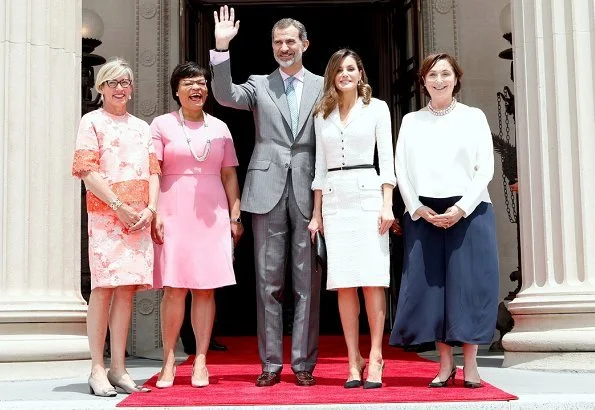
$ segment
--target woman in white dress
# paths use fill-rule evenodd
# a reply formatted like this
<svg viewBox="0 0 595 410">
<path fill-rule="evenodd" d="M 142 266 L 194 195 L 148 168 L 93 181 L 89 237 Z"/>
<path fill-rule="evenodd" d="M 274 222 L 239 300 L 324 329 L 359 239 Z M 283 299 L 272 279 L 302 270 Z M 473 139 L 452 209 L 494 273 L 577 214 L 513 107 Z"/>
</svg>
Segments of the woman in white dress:
<svg viewBox="0 0 595 410">
<path fill-rule="evenodd" d="M 385 318 L 385 288 L 389 286 L 389 249 L 388 230 L 394 220 L 392 209 L 392 191 L 396 182 L 394 171 L 390 112 L 386 103 L 371 97 L 371 90 L 360 58 L 353 50 L 343 49 L 333 54 L 326 67 L 323 97 L 315 109 L 316 155 L 315 176 L 312 186 L 315 201 L 312 219 L 309 228 L 313 239 L 318 230 L 325 235 L 328 265 L 327 290 L 338 290 L 339 311 L 348 352 L 349 374 L 344 388 L 361 387 L 366 362 L 359 350 L 359 316 L 360 308 L 357 288 L 362 287 L 371 335 L 371 349 L 369 355 L 369 368 L 364 388 L 378 388 L 382 386 L 382 341 Z M 376 145 L 378 149 L 380 176 L 373 165 Z"/>
</svg>

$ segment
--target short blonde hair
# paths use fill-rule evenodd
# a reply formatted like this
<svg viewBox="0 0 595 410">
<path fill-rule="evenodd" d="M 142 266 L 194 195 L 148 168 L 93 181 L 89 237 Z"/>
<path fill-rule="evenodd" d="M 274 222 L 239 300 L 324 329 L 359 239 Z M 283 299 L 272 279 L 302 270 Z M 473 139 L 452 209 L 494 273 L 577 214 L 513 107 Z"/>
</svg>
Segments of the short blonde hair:
<svg viewBox="0 0 595 410">
<path fill-rule="evenodd" d="M 98 72 L 96 77 L 95 88 L 98 93 L 101 93 L 101 89 L 104 83 L 108 81 L 116 79 L 123 75 L 127 75 L 133 85 L 134 83 L 134 77 L 133 72 L 129 64 L 124 60 L 120 58 L 116 57 L 111 59 L 100 68 Z"/>
</svg>

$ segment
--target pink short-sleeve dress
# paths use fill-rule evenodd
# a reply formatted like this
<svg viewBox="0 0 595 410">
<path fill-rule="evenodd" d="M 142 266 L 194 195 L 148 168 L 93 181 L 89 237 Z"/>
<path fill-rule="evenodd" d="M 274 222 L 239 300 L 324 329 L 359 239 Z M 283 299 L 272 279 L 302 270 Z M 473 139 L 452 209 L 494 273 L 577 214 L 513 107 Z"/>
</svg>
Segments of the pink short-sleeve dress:
<svg viewBox="0 0 595 410">
<path fill-rule="evenodd" d="M 164 241 L 162 245 L 155 245 L 155 263 L 154 288 L 171 287 L 193 289 L 212 289 L 236 284 L 232 258 L 232 242 L 228 201 L 221 179 L 221 168 L 237 166 L 238 162 L 231 134 L 225 122 L 206 114 L 206 122 L 185 121 L 187 131 L 191 139 L 194 153 L 199 157 L 206 153 L 207 139 L 211 141 L 205 161 L 199 161 L 191 154 L 177 111 L 154 118 L 151 127 L 156 154 L 161 163 L 162 173 L 158 212 L 164 224 Z"/>
<path fill-rule="evenodd" d="M 149 175 L 160 173 L 159 165 L 154 151 L 149 124 L 129 114 L 114 116 L 101 108 L 86 114 L 81 118 L 76 143 L 72 170 L 72 174 L 80 179 L 85 172 L 94 171 L 100 174 L 120 200 L 138 210 L 142 210 L 148 205 L 149 193 Z M 91 289 L 98 287 L 112 288 L 117 286 L 136 285 L 140 289 L 151 288 L 153 280 L 153 267 L 154 253 L 149 229 L 141 230 L 129 233 L 127 227 L 121 223 L 113 210 L 90 191 L 86 192 L 88 218 L 89 248 L 89 260 L 91 275 Z"/>
</svg>

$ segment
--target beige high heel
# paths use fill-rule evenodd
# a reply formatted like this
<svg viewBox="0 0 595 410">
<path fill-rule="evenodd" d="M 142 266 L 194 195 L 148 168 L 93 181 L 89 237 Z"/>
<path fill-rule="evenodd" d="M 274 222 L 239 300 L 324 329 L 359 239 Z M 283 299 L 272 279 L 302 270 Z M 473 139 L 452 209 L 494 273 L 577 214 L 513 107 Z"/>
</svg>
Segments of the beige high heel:
<svg viewBox="0 0 595 410">
<path fill-rule="evenodd" d="M 209 385 L 209 374 L 205 363 L 204 370 L 201 375 L 203 377 L 195 377 L 196 370 L 195 372 L 196 360 L 193 365 L 193 371 L 191 381 L 191 385 L 198 388 L 205 387 Z"/>
<path fill-rule="evenodd" d="M 147 393 L 151 391 L 151 389 L 135 383 L 127 372 L 124 373 L 117 377 L 112 373 L 110 369 L 107 373 L 107 378 L 110 383 L 117 388 L 119 388 L 125 392 L 129 394 L 137 392 Z"/>
<path fill-rule="evenodd" d="M 102 397 L 114 397 L 118 394 L 114 387 L 110 383 L 106 386 L 101 384 L 98 380 L 94 378 L 92 374 L 88 377 L 89 390 L 90 388 L 90 394 Z"/>
<path fill-rule="evenodd" d="M 172 387 L 174 382 L 177 367 L 174 364 L 173 371 L 173 379 L 169 380 L 158 379 L 156 383 L 156 387 L 160 389 L 163 389 Z M 163 374 L 163 370 L 162 368 L 159 378 Z"/>
</svg>

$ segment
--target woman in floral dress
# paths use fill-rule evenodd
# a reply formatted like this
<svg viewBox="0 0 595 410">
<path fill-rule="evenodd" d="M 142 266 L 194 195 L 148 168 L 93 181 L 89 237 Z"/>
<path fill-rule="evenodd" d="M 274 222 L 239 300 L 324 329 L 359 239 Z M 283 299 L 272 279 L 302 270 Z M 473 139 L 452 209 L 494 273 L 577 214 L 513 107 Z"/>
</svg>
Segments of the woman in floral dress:
<svg viewBox="0 0 595 410">
<path fill-rule="evenodd" d="M 121 59 L 114 59 L 103 66 L 98 72 L 95 88 L 102 95 L 103 108 L 82 116 L 78 132 L 72 170 L 73 175 L 83 180 L 87 189 L 87 200 L 89 243 L 89 259 L 91 274 L 91 292 L 88 309 L 87 327 L 92 363 L 89 385 L 91 393 L 100 396 L 116 396 L 115 385 L 128 393 L 137 391 L 146 392 L 150 390 L 136 384 L 125 369 L 125 348 L 135 291 L 152 287 L 153 249 L 150 233 L 150 225 L 156 210 L 159 188 L 159 165 L 155 155 L 148 124 L 126 112 L 133 89 L 133 73 L 128 64 Z M 110 330 L 111 358 L 110 371 L 106 372 L 103 353 L 108 323 Z"/>
</svg>

